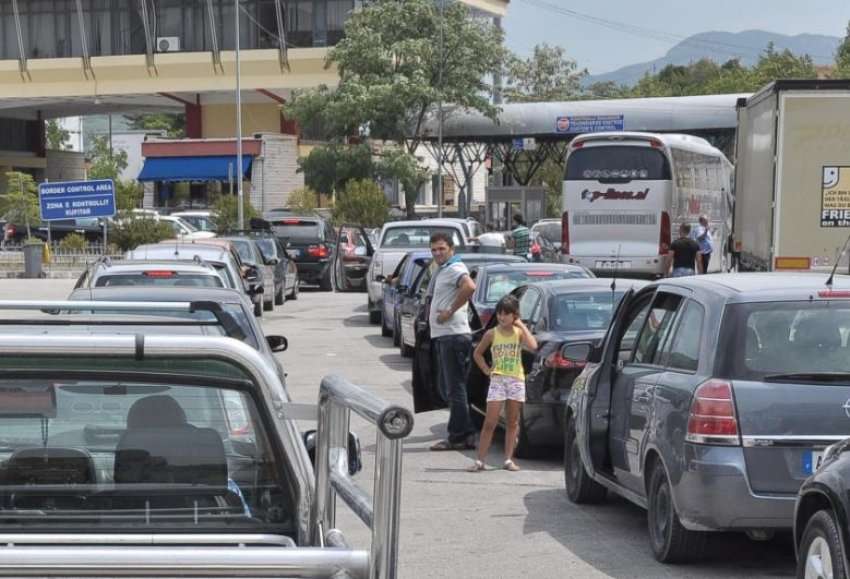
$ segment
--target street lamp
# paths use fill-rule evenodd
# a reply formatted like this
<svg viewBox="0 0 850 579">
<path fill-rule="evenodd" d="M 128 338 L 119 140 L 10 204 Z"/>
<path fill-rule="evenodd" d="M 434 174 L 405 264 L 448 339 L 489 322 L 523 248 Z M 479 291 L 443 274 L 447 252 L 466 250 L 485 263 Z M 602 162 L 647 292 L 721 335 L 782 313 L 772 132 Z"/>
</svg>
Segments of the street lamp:
<svg viewBox="0 0 850 579">
<path fill-rule="evenodd" d="M 439 89 L 438 114 L 438 174 L 437 178 L 438 198 L 438 217 L 442 218 L 443 214 L 443 196 L 444 192 L 443 181 L 443 126 L 444 122 L 443 113 L 443 86 L 444 48 L 444 21 L 445 15 L 444 10 L 445 4 L 445 0 L 439 0 L 439 62 L 438 83 Z"/>
<path fill-rule="evenodd" d="M 244 214 L 243 165 L 242 158 L 243 154 L 242 143 L 241 95 L 241 74 L 240 51 L 240 7 L 239 0 L 234 0 L 235 12 L 235 47 L 236 69 L 236 127 L 237 155 L 238 227 L 240 230 L 244 230 Z"/>
</svg>

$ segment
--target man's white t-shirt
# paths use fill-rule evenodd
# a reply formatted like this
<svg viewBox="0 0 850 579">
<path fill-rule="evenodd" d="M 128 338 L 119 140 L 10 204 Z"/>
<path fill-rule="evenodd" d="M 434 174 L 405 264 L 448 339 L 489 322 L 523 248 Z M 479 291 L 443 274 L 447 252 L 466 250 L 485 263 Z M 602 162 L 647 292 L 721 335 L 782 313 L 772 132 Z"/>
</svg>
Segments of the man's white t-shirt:
<svg viewBox="0 0 850 579">
<path fill-rule="evenodd" d="M 436 271 L 432 280 L 430 290 L 432 297 L 429 318 L 431 338 L 453 335 L 469 335 L 471 331 L 468 320 L 468 307 L 465 302 L 445 323 L 441 323 L 437 320 L 440 310 L 450 310 L 457 296 L 459 285 L 464 276 L 469 276 L 469 271 L 466 265 L 461 261 L 449 261 Z"/>
</svg>

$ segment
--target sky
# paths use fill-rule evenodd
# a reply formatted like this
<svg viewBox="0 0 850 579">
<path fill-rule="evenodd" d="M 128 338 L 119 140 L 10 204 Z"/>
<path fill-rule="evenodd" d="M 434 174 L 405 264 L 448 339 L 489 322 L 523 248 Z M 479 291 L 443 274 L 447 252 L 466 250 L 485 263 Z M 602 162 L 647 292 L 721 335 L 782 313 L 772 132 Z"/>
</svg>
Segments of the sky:
<svg viewBox="0 0 850 579">
<path fill-rule="evenodd" d="M 714 30 L 732 32 L 755 29 L 792 35 L 806 33 L 844 37 L 850 15 L 850 0 L 551 0 L 511 0 L 504 23 L 508 47 L 522 55 L 528 55 L 535 45 L 543 42 L 564 47 L 568 56 L 576 60 L 580 68 L 587 68 L 593 74 L 608 72 L 626 65 L 652 60 L 662 56 L 681 39 L 696 33 Z M 580 16 L 564 14 L 564 10 L 578 12 Z M 608 26 L 597 24 L 599 19 L 605 20 Z"/>
</svg>

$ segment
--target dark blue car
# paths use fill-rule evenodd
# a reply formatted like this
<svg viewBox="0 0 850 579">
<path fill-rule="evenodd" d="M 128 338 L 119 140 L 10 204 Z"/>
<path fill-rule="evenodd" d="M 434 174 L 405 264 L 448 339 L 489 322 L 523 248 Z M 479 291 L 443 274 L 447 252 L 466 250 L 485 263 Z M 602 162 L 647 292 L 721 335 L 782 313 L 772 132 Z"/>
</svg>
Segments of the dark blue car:
<svg viewBox="0 0 850 579">
<path fill-rule="evenodd" d="M 430 250 L 420 250 L 407 253 L 401 260 L 391 276 L 384 279 L 382 298 L 383 311 L 382 320 L 382 335 L 387 337 L 392 336 L 394 345 L 399 346 L 401 333 L 399 311 L 397 305 L 400 295 L 406 292 L 420 273 L 429 264 L 423 263 L 423 259 L 430 259 L 431 255 Z"/>
</svg>

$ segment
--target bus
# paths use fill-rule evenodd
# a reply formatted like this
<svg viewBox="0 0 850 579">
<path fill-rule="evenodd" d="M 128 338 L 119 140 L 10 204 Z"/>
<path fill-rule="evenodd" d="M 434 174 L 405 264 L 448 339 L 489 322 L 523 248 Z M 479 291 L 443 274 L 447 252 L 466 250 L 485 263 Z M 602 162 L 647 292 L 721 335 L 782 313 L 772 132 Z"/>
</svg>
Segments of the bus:
<svg viewBox="0 0 850 579">
<path fill-rule="evenodd" d="M 666 276 L 670 246 L 683 222 L 695 227 L 701 215 L 707 216 L 714 246 L 707 272 L 726 271 L 730 265 L 727 239 L 731 231 L 733 212 L 732 178 L 734 168 L 722 152 L 701 138 L 683 134 L 659 134 L 632 132 L 580 134 L 571 143 L 567 153 L 562 194 L 562 262 L 581 265 L 599 275 L 654 278 Z"/>
</svg>

